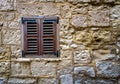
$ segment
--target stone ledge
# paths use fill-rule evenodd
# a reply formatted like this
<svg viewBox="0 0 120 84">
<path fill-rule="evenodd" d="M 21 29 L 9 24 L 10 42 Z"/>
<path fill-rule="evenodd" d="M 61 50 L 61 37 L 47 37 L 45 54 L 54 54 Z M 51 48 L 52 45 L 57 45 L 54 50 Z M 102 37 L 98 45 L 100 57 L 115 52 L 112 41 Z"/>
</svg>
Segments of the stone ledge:
<svg viewBox="0 0 120 84">
<path fill-rule="evenodd" d="M 38 61 L 51 61 L 55 62 L 63 60 L 60 58 L 19 58 L 17 59 L 13 59 L 10 61 L 17 62 L 25 62 Z"/>
</svg>

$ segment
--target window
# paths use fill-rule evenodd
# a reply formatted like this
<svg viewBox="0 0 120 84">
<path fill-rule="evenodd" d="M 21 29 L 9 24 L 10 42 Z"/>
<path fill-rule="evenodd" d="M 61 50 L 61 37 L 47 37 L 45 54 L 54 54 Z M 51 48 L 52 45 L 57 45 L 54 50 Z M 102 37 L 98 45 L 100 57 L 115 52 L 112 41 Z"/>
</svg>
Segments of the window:
<svg viewBox="0 0 120 84">
<path fill-rule="evenodd" d="M 28 56 L 33 55 L 34 58 L 34 55 L 40 56 L 47 55 L 52 55 L 57 56 L 59 55 L 58 51 L 59 53 L 59 45 L 58 38 L 59 40 L 58 29 L 59 17 L 22 17 L 23 31 L 22 29 L 23 33 L 23 38 L 22 45 L 23 43 L 22 52 L 22 56 Z"/>
</svg>

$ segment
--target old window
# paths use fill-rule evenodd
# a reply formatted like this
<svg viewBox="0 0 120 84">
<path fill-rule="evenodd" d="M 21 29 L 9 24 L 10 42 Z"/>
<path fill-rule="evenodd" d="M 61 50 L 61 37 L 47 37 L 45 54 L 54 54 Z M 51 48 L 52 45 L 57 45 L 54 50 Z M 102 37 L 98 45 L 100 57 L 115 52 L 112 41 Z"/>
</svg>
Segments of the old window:
<svg viewBox="0 0 120 84">
<path fill-rule="evenodd" d="M 39 56 L 41 57 L 42 56 L 48 55 L 49 56 L 51 55 L 58 56 L 59 46 L 59 42 L 58 40 L 59 38 L 58 35 L 59 37 L 58 32 L 58 28 L 59 18 L 57 17 L 22 17 L 23 31 L 22 29 L 23 33 L 23 39 L 22 43 L 23 45 L 22 50 L 23 48 L 22 55 L 23 56 L 31 56 L 32 54 L 32 57 Z"/>
</svg>

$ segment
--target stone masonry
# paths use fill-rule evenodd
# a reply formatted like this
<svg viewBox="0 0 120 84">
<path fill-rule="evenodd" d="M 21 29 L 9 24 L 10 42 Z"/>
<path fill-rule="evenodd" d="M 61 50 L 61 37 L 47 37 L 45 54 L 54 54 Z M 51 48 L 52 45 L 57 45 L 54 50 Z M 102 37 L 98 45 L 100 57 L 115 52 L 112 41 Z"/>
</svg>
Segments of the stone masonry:
<svg viewBox="0 0 120 84">
<path fill-rule="evenodd" d="M 0 0 L 0 84 L 120 84 L 120 0 Z M 24 16 L 58 16 L 60 19 L 59 28 L 60 46 L 60 57 L 56 58 L 23 58 L 21 53 L 22 43 L 21 45 L 22 39 L 22 30 L 21 17 Z"/>
</svg>

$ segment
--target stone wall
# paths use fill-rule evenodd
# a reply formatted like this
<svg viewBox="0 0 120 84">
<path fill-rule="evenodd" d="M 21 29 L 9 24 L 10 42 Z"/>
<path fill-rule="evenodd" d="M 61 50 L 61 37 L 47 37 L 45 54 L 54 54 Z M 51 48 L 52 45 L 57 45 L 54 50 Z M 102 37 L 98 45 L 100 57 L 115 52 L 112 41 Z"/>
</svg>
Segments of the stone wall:
<svg viewBox="0 0 120 84">
<path fill-rule="evenodd" d="M 120 84 L 120 0 L 0 0 L 0 84 Z M 26 16 L 37 16 L 40 15 L 52 15 L 59 16 L 60 18 L 60 57 L 56 58 L 22 58 L 21 53 L 21 42 L 22 30 L 21 17 Z"/>
</svg>

